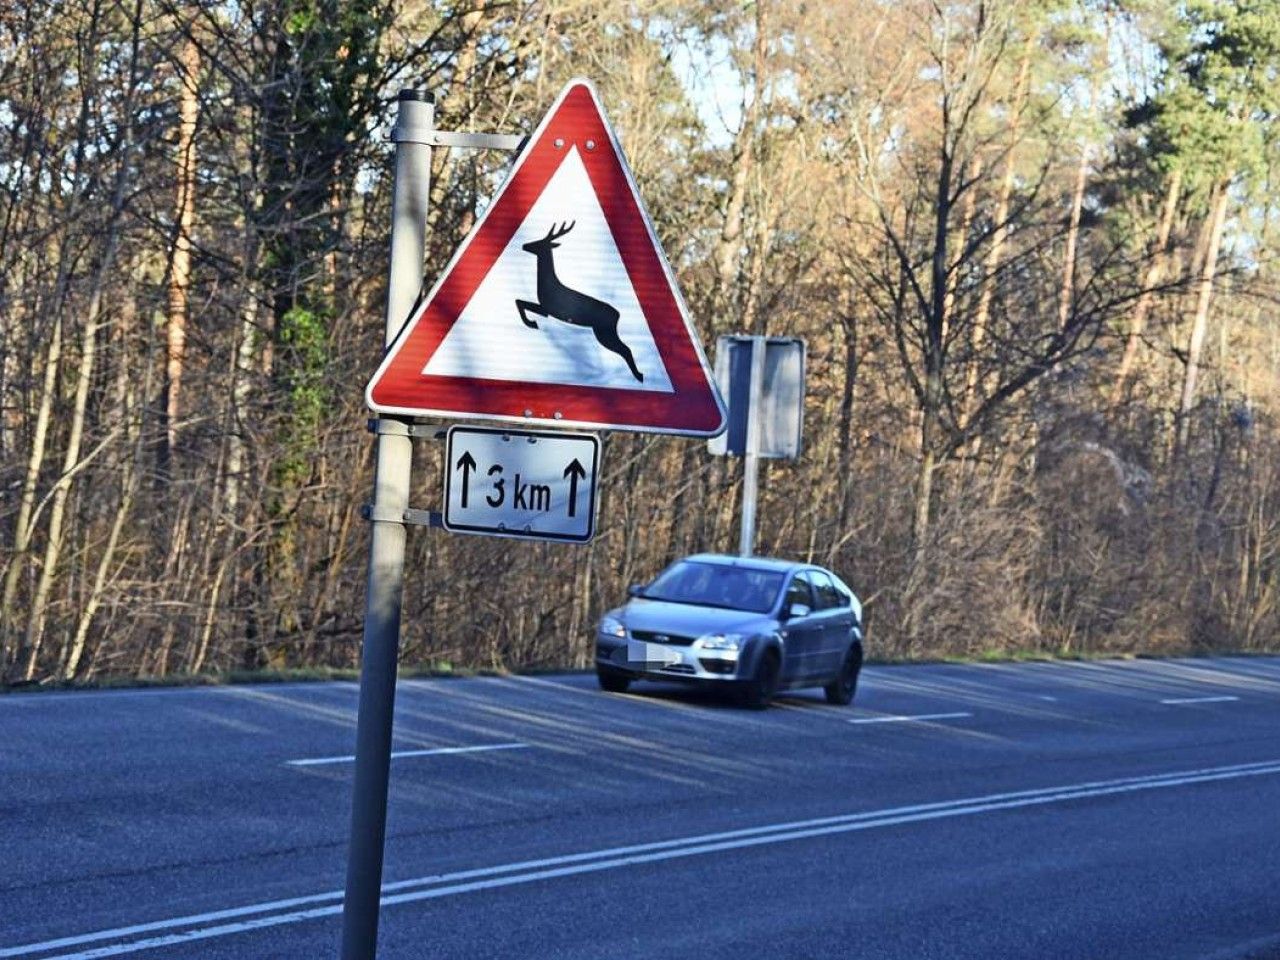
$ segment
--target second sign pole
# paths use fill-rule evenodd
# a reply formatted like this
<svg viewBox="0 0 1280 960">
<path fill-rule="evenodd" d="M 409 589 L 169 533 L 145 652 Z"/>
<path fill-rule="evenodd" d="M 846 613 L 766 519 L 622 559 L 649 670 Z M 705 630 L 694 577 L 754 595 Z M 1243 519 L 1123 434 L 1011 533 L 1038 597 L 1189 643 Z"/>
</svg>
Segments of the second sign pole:
<svg viewBox="0 0 1280 960">
<path fill-rule="evenodd" d="M 752 557 L 754 544 L 758 495 L 758 476 L 761 444 L 762 414 L 761 406 L 764 380 L 766 342 L 764 337 L 756 336 L 751 339 L 751 359 L 746 437 L 746 447 L 744 455 L 744 473 L 739 552 L 742 557 Z"/>
</svg>

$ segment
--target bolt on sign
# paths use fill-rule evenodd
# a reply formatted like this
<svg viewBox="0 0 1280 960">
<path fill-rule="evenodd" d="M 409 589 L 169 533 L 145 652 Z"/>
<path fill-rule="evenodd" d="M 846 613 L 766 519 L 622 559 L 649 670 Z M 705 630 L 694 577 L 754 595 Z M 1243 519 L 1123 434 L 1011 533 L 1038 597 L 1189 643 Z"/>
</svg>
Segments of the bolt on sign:
<svg viewBox="0 0 1280 960">
<path fill-rule="evenodd" d="M 378 413 L 413 416 L 456 416 L 558 426 L 574 426 L 710 437 L 723 431 L 726 411 L 686 308 L 618 142 L 589 80 L 570 81 L 530 138 L 505 182 L 426 298 L 413 310 L 366 390 L 367 404 Z"/>
</svg>

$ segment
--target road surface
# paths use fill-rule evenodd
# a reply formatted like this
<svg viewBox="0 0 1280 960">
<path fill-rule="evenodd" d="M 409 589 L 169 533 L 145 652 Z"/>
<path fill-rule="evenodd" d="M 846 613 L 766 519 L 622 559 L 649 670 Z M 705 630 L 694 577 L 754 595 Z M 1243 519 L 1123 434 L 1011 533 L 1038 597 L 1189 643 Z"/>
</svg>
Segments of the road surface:
<svg viewBox="0 0 1280 960">
<path fill-rule="evenodd" d="M 768 713 L 749 712 L 678 687 L 640 685 L 629 695 L 602 695 L 587 674 L 400 682 L 380 953 L 382 958 L 983 958 L 1276 958 L 1280 945 L 1280 658 L 1194 660 L 868 667 L 854 708 L 829 708 L 816 690 L 786 695 Z M 357 694 L 352 683 L 11 695 L 0 701 L 0 959 L 337 957 Z"/>
</svg>

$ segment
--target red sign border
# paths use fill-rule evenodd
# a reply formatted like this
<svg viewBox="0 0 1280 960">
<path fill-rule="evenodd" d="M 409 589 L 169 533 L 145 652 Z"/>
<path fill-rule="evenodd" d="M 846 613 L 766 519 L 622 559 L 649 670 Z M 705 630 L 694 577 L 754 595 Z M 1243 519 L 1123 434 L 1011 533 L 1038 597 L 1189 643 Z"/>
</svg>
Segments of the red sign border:
<svg viewBox="0 0 1280 960">
<path fill-rule="evenodd" d="M 642 203 L 633 177 L 591 82 L 580 78 L 569 82 L 531 137 L 499 191 L 429 293 L 410 316 L 366 388 L 366 403 L 374 412 L 412 416 L 446 416 L 549 425 L 711 437 L 726 429 L 726 412 L 684 302 Z M 574 145 L 584 164 L 670 380 L 672 392 L 424 375 L 420 374 Z"/>
</svg>

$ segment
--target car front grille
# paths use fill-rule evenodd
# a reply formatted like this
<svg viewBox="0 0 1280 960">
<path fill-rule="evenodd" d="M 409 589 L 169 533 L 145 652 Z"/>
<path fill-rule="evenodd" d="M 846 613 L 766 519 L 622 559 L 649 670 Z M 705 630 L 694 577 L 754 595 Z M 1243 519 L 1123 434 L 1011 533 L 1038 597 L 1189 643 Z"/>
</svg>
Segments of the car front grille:
<svg viewBox="0 0 1280 960">
<path fill-rule="evenodd" d="M 666 644 L 676 646 L 690 646 L 696 638 L 654 631 L 638 630 L 631 630 L 631 636 L 638 640 L 649 642 Z"/>
<path fill-rule="evenodd" d="M 677 674 L 692 675 L 696 673 L 696 668 L 689 664 L 678 663 L 666 666 L 662 668 L 662 672 Z"/>
</svg>

